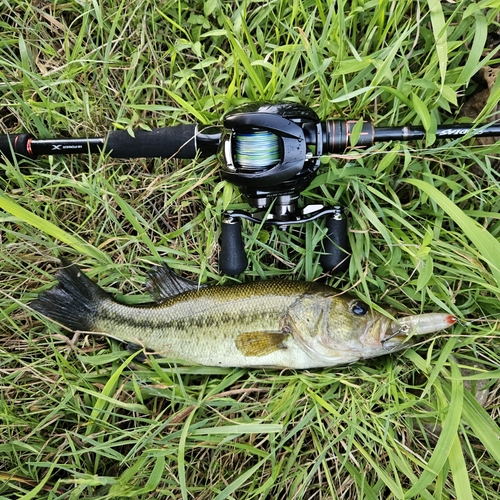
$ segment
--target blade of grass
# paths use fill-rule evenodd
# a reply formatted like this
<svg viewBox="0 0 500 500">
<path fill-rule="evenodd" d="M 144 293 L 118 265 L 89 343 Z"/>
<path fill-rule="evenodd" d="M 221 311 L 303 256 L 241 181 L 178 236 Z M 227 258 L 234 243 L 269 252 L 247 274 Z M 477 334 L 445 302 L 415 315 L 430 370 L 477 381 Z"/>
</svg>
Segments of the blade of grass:
<svg viewBox="0 0 500 500">
<path fill-rule="evenodd" d="M 472 394 L 467 391 L 465 394 L 465 400 L 463 410 L 463 418 L 465 423 L 470 426 L 474 434 L 481 442 L 490 455 L 500 464 L 500 427 L 477 401 Z"/>
<path fill-rule="evenodd" d="M 21 206 L 2 192 L 0 192 L 0 209 L 4 210 L 20 220 L 36 228 L 46 234 L 66 244 L 76 250 L 78 253 L 92 257 L 102 262 L 110 262 L 109 256 L 99 250 L 81 239 L 68 233 L 49 221 L 45 220 Z"/>
<path fill-rule="evenodd" d="M 46 472 L 44 476 L 36 486 L 36 487 L 32 489 L 29 493 L 20 497 L 20 500 L 27 500 L 38 499 L 41 492 L 46 489 L 46 485 L 52 475 L 52 473 L 57 464 L 57 459 L 50 467 Z"/>
<path fill-rule="evenodd" d="M 430 13 L 432 29 L 435 41 L 435 47 L 438 59 L 439 69 L 441 80 L 441 88 L 445 85 L 446 76 L 448 61 L 448 45 L 445 19 L 442 6 L 440 0 L 428 0 L 428 4 Z"/>
<path fill-rule="evenodd" d="M 469 472 L 464 458 L 464 454 L 461 445 L 459 436 L 457 433 L 450 450 L 449 459 L 450 467 L 452 474 L 455 487 L 456 496 L 457 500 L 472 500 L 473 498 L 469 477 Z"/>
<path fill-rule="evenodd" d="M 145 244 L 153 256 L 155 256 L 160 262 L 161 258 L 157 249 L 147 234 L 145 229 L 147 226 L 147 222 L 125 201 L 107 181 L 104 181 L 107 189 L 112 195 L 119 206 L 122 212 L 136 231 L 139 239 Z"/>
<path fill-rule="evenodd" d="M 425 181 L 414 179 L 407 179 L 404 182 L 414 185 L 429 196 L 434 201 L 459 225 L 463 232 L 472 242 L 477 248 L 489 266 L 498 288 L 500 289 L 500 242 L 476 221 L 466 214 L 452 201 L 448 197 L 433 186 Z"/>
<path fill-rule="evenodd" d="M 425 469 L 418 479 L 406 493 L 404 498 L 411 498 L 420 494 L 427 488 L 438 475 L 448 459 L 456 437 L 462 414 L 464 392 L 459 370 L 455 362 L 451 360 L 452 382 L 448 412 L 442 427 L 442 432 Z"/>
<path fill-rule="evenodd" d="M 268 459 L 264 458 L 244 473 L 240 475 L 237 479 L 232 482 L 212 500 L 224 500 L 230 498 L 234 498 L 230 495 L 236 491 L 240 489 L 244 484 L 261 469 Z"/>
<path fill-rule="evenodd" d="M 95 402 L 91 413 L 89 417 L 89 424 L 86 431 L 86 437 L 92 434 L 97 424 L 96 423 L 99 419 L 99 417 L 103 417 L 104 410 L 108 404 L 114 404 L 114 400 L 111 396 L 115 389 L 122 373 L 125 368 L 129 366 L 130 362 L 141 352 L 139 350 L 131 355 L 122 363 L 117 368 L 107 381 L 102 390 L 102 394 L 97 394 L 97 398 Z M 107 418 L 106 413 L 103 418 Z"/>
<path fill-rule="evenodd" d="M 483 54 L 487 38 L 488 32 L 487 20 L 483 13 L 479 10 L 474 12 L 475 24 L 474 38 L 467 61 L 456 81 L 456 84 L 461 85 L 466 84 L 478 72 L 481 67 L 479 62 Z"/>
</svg>

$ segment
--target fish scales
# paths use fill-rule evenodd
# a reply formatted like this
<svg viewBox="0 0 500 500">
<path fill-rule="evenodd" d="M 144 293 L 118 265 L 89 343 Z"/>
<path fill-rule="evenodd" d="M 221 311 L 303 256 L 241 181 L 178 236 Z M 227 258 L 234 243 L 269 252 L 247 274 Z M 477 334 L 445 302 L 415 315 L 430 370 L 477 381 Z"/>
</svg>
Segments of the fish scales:
<svg viewBox="0 0 500 500">
<path fill-rule="evenodd" d="M 305 293 L 317 287 L 309 283 L 257 282 L 236 286 L 226 286 L 206 288 L 190 291 L 169 299 L 154 307 L 131 307 L 122 305 L 110 299 L 100 303 L 97 319 L 92 326 L 92 330 L 103 332 L 120 331 L 120 339 L 146 347 L 164 357 L 178 358 L 197 363 L 223 365 L 238 358 L 241 364 L 250 362 L 237 348 L 234 343 L 238 335 L 244 332 L 281 332 L 283 328 L 282 324 L 289 308 Z M 284 355 L 276 352 L 258 360 L 262 363 L 277 363 Z"/>
<path fill-rule="evenodd" d="M 170 359 L 180 360 L 184 363 L 233 367 L 316 368 L 348 363 L 400 350 L 407 346 L 409 335 L 430 333 L 448 327 L 457 320 L 447 313 L 432 313 L 391 320 L 385 315 L 372 311 L 367 305 L 355 298 L 320 283 L 288 281 L 266 281 L 224 286 L 201 286 L 176 275 L 167 267 L 155 267 L 150 273 L 150 290 L 156 302 L 140 306 L 128 306 L 120 303 L 94 283 L 72 263 L 62 260 L 63 266 L 56 274 L 59 284 L 41 293 L 31 305 L 34 310 L 72 330 L 103 334 Z"/>
</svg>

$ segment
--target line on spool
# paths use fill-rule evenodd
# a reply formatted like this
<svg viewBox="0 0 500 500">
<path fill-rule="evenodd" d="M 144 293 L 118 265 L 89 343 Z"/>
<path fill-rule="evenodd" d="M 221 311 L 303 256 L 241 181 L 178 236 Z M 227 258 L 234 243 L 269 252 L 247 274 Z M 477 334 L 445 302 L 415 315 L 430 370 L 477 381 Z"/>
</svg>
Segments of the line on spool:
<svg viewBox="0 0 500 500">
<path fill-rule="evenodd" d="M 235 136 L 235 158 L 236 162 L 242 169 L 252 171 L 258 171 L 263 169 L 267 169 L 277 164 L 281 160 L 279 138 L 271 132 L 262 130 L 245 133 L 237 133 Z"/>
</svg>

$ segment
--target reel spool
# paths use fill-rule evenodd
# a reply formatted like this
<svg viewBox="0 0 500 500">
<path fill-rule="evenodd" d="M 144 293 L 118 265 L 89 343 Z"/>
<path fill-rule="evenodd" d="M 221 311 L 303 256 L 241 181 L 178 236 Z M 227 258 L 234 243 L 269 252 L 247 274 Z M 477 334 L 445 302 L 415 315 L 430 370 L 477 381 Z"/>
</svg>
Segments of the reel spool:
<svg viewBox="0 0 500 500">
<path fill-rule="evenodd" d="M 227 275 L 237 275 L 244 271 L 248 263 L 241 236 L 241 218 L 258 224 L 275 225 L 283 229 L 292 225 L 301 224 L 326 216 L 327 234 L 320 262 L 325 271 L 343 271 L 348 268 L 350 249 L 347 233 L 347 222 L 340 207 L 327 207 L 320 205 L 310 205 L 299 210 L 298 201 L 300 194 L 309 184 L 316 174 L 325 145 L 325 127 L 313 110 L 301 105 L 289 103 L 244 105 L 225 116 L 220 148 L 223 177 L 238 186 L 249 204 L 258 211 L 251 213 L 240 211 L 227 212 L 223 217 L 221 232 L 221 251 L 219 261 L 220 268 Z"/>
<path fill-rule="evenodd" d="M 240 172 L 258 172 L 262 170 L 267 170 L 278 163 L 281 158 L 279 139 L 275 134 L 269 131 L 259 130 L 254 132 L 237 134 L 234 140 L 235 146 L 235 159 Z"/>
</svg>

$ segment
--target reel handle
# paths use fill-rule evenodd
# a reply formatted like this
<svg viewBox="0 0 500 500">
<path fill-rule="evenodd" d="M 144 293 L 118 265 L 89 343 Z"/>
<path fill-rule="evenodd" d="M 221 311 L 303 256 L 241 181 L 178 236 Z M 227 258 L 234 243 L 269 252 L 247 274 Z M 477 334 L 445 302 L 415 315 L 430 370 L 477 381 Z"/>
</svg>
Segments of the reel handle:
<svg viewBox="0 0 500 500">
<path fill-rule="evenodd" d="M 242 211 L 234 211 L 228 212 L 223 216 L 221 228 L 221 248 L 219 258 L 219 268 L 225 274 L 233 276 L 240 274 L 245 271 L 248 262 L 241 235 L 241 219 L 245 219 L 253 223 L 274 226 L 284 229 L 289 226 L 304 224 L 322 217 L 326 217 L 327 234 L 325 235 L 321 249 L 323 252 L 320 258 L 320 264 L 325 272 L 341 273 L 348 269 L 350 260 L 351 250 L 348 235 L 347 220 L 343 214 L 343 210 L 340 206 L 330 207 L 321 207 L 300 216 L 296 215 L 291 219 L 269 218 L 262 218 L 263 214 L 252 214 Z"/>
<path fill-rule="evenodd" d="M 338 273 L 344 272 L 348 269 L 350 260 L 351 250 L 348 234 L 347 222 L 347 218 L 343 216 L 340 207 L 336 207 L 340 212 L 332 214 L 327 216 L 326 221 L 327 232 L 324 237 L 323 244 L 324 253 L 320 256 L 320 264 L 325 272 L 329 272 L 334 271 Z"/>
<path fill-rule="evenodd" d="M 241 220 L 229 216 L 222 219 L 221 230 L 221 246 L 219 258 L 219 268 L 223 273 L 231 276 L 235 276 L 244 272 L 248 265 L 248 261 L 244 247 L 241 232 Z"/>
</svg>

